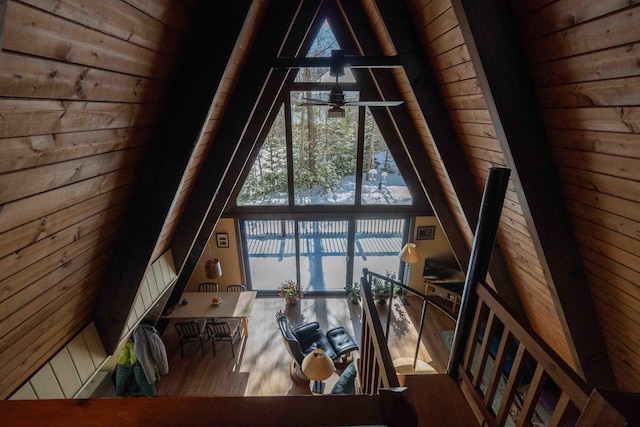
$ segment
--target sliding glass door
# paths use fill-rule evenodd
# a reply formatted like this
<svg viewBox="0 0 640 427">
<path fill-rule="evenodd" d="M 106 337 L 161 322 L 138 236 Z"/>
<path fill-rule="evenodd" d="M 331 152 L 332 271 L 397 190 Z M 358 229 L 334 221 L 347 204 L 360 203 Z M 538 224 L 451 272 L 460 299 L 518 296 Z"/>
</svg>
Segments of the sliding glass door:
<svg viewBox="0 0 640 427">
<path fill-rule="evenodd" d="M 310 292 L 318 292 L 343 290 L 346 282 L 348 221 L 322 220 L 324 221 L 298 221 L 300 249 L 300 280 L 306 290 Z"/>
<path fill-rule="evenodd" d="M 331 292 L 342 291 L 347 282 L 359 281 L 364 267 L 376 272 L 384 274 L 388 271 L 397 274 L 400 264 L 398 253 L 402 246 L 407 220 L 400 218 L 382 219 L 300 220 L 287 219 L 279 220 L 242 220 L 241 224 L 247 279 L 252 289 L 266 293 L 275 293 L 279 284 L 283 281 L 289 279 L 298 281 L 306 292 Z"/>
<path fill-rule="evenodd" d="M 400 277 L 398 269 L 400 265 L 398 254 L 402 248 L 404 238 L 406 219 L 358 219 L 356 222 L 353 281 L 359 281 L 362 274 L 362 268 L 366 268 L 377 273 L 386 274 L 387 272 L 396 274 L 396 277 Z"/>
</svg>

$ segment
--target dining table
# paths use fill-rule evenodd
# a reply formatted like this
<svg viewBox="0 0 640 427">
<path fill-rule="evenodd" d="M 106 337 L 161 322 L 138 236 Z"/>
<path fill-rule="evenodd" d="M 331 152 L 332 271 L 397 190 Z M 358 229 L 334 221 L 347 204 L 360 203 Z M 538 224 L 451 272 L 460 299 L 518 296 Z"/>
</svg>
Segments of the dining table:
<svg viewBox="0 0 640 427">
<path fill-rule="evenodd" d="M 241 292 L 184 292 L 180 301 L 171 312 L 164 315 L 165 318 L 181 319 L 202 318 L 237 318 L 241 320 L 243 331 L 245 336 L 249 336 L 248 322 L 257 293 L 256 291 L 245 291 Z M 214 297 L 220 297 L 219 304 L 213 304 Z"/>
</svg>

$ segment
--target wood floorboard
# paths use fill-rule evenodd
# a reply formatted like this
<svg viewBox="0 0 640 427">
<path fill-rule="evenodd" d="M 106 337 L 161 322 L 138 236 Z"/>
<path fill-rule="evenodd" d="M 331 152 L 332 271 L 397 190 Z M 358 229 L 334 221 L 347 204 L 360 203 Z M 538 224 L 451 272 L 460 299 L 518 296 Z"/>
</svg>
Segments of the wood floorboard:
<svg viewBox="0 0 640 427">
<path fill-rule="evenodd" d="M 294 327 L 316 320 L 324 331 L 342 325 L 354 339 L 359 341 L 361 332 L 361 306 L 351 304 L 343 297 L 314 298 L 310 297 L 303 299 L 293 306 L 285 306 L 281 298 L 258 297 L 255 302 L 249 322 L 249 336 L 235 342 L 235 357 L 232 356 L 230 344 L 226 342 L 216 344 L 217 355 L 213 356 L 211 341 L 205 344 L 204 357 L 197 343 L 186 343 L 184 358 L 180 359 L 180 344 L 174 327 L 171 323 L 163 335 L 171 371 L 157 383 L 157 395 L 162 396 L 230 395 L 239 396 L 264 396 L 311 395 L 308 385 L 294 382 L 289 375 L 290 358 L 283 343 L 276 320 L 280 313 L 286 314 Z M 404 307 L 396 298 L 391 305 L 394 317 L 389 338 L 389 347 L 393 358 L 414 356 L 416 345 L 418 325 L 422 307 L 418 300 L 410 299 L 410 304 Z M 419 354 L 419 359 L 430 364 L 439 372 L 444 372 L 449 353 L 439 331 L 454 329 L 454 323 L 436 309 L 428 309 Z M 387 305 L 378 307 L 381 317 L 386 321 Z"/>
</svg>

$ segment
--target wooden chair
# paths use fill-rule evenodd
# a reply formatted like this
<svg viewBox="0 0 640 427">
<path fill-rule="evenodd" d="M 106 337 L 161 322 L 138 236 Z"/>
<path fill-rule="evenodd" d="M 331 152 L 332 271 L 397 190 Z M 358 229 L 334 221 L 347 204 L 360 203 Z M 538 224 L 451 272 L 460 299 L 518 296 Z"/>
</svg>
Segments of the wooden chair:
<svg viewBox="0 0 640 427">
<path fill-rule="evenodd" d="M 236 339 L 240 337 L 239 329 L 240 322 L 231 318 L 230 320 L 211 322 L 207 322 L 206 326 L 207 332 L 212 341 L 213 351 L 213 355 L 216 356 L 216 341 L 229 341 L 231 345 L 232 357 L 235 357 L 234 343 Z"/>
<path fill-rule="evenodd" d="M 181 359 L 184 355 L 183 350 L 183 344 L 189 342 L 199 342 L 203 356 L 204 356 L 204 341 L 208 340 L 209 336 L 205 327 L 206 325 L 201 326 L 197 320 L 190 320 L 192 321 L 178 322 L 174 324 L 180 339 Z"/>
<path fill-rule="evenodd" d="M 229 292 L 244 292 L 246 289 L 247 288 L 243 285 L 236 284 L 234 285 L 228 285 L 226 291 Z"/>
<path fill-rule="evenodd" d="M 218 292 L 218 286 L 216 283 L 212 282 L 207 282 L 203 283 L 200 283 L 198 287 L 198 292 Z"/>
</svg>

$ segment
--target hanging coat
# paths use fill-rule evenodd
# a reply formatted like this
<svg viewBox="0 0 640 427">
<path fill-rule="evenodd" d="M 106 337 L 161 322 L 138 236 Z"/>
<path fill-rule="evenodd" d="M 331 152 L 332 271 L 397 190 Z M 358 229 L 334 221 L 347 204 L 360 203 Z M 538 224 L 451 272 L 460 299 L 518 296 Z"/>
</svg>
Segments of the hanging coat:
<svg viewBox="0 0 640 427">
<path fill-rule="evenodd" d="M 168 373 L 168 363 L 165 346 L 158 332 L 153 326 L 145 324 L 141 324 L 134 330 L 134 353 L 144 372 L 146 379 L 149 384 L 154 384 L 156 380 L 156 365 L 160 374 L 164 375 Z"/>
</svg>

